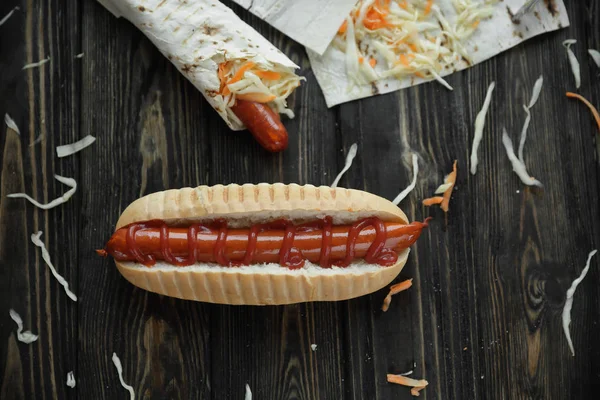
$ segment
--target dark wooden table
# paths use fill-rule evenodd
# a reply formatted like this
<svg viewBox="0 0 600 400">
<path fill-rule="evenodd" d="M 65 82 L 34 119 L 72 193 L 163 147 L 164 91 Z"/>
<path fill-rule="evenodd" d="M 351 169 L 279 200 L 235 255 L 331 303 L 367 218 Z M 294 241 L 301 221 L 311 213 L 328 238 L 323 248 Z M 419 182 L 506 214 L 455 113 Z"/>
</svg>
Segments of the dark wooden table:
<svg viewBox="0 0 600 400">
<path fill-rule="evenodd" d="M 297 117 L 286 123 L 291 137 L 289 149 L 281 155 L 266 154 L 247 133 L 232 133 L 196 91 L 132 24 L 115 18 L 93 0 L 1 1 L 0 18 L 17 4 L 22 8 L 0 29 L 0 115 L 9 112 L 22 130 L 20 137 L 3 125 L 0 134 L 0 399 L 126 399 L 110 358 L 114 351 L 122 358 L 125 379 L 142 399 L 242 399 L 248 382 L 257 399 L 411 399 L 408 388 L 386 383 L 386 374 L 413 371 L 430 382 L 422 397 L 441 399 L 585 399 L 600 392 L 600 279 L 598 257 L 574 297 L 572 332 L 577 356 L 572 358 L 560 324 L 566 289 L 583 268 L 589 250 L 600 246 L 598 132 L 587 108 L 563 94 L 575 88 L 562 40 L 576 37 L 583 84 L 579 92 L 600 106 L 600 72 L 587 54 L 587 48 L 600 48 L 600 2 L 567 0 L 571 27 L 532 40 L 489 61 L 448 78 L 453 93 L 434 83 L 327 109 L 303 48 L 236 6 L 238 13 L 297 62 L 307 80 L 290 100 Z M 288 182 L 330 184 L 344 162 L 346 152 L 354 141 L 360 146 L 357 159 L 340 184 L 393 198 L 411 178 L 408 151 L 417 151 L 421 165 L 417 188 L 401 205 L 411 219 L 436 218 L 414 249 L 399 279 L 414 278 L 414 288 L 395 297 L 388 313 L 379 311 L 386 290 L 351 301 L 271 307 L 220 306 L 167 298 L 137 289 L 122 278 L 111 261 L 94 254 L 110 235 L 121 210 L 140 195 L 169 188 L 224 183 Z M 529 99 L 534 81 L 543 72 L 545 81 L 541 97 L 534 109 L 525 158 L 531 173 L 545 184 L 544 191 L 526 188 L 513 172 L 500 140 L 504 125 L 516 140 L 525 116 L 521 106 Z M 497 82 L 475 177 L 467 173 L 475 117 L 491 80 Z M 53 178 L 53 173 L 75 178 L 80 186 L 70 202 L 49 211 L 38 210 L 25 201 L 5 198 L 10 192 L 26 192 L 45 202 L 68 190 Z M 442 180 L 456 158 L 460 172 L 448 215 L 420 204 Z M 77 304 L 68 299 L 29 239 L 39 229 L 57 268 L 80 298 Z M 77 140 L 89 133 L 98 138 L 94 146 L 75 156 L 57 159 L 54 146 Z M 8 310 L 14 307 L 40 339 L 31 346 L 18 342 Z M 50 56 L 52 61 L 40 68 L 21 71 L 22 66 Z M 66 373 L 75 370 L 76 389 L 66 387 Z"/>
</svg>

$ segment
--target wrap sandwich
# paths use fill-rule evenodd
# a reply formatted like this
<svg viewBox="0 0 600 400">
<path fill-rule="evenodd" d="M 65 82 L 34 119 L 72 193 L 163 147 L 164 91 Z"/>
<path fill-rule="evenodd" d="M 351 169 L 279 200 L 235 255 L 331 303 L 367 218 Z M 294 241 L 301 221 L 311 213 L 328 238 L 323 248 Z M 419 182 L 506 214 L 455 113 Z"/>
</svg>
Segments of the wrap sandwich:
<svg viewBox="0 0 600 400">
<path fill-rule="evenodd" d="M 295 72 L 298 66 L 250 26 L 244 22 L 230 9 L 216 0 L 97 0 L 116 16 L 126 18 L 145 34 L 154 44 L 201 93 L 232 130 L 250 129 L 254 136 L 266 147 L 260 137 L 269 133 L 254 131 L 270 127 L 259 118 L 270 117 L 282 127 L 279 121 L 279 113 L 294 118 L 294 112 L 287 107 L 286 99 L 300 83 L 301 78 Z M 235 108 L 242 103 L 254 106 L 238 112 Z M 284 149 L 280 144 L 269 149 L 275 151 Z M 253 112 L 265 114 L 253 116 Z"/>
</svg>

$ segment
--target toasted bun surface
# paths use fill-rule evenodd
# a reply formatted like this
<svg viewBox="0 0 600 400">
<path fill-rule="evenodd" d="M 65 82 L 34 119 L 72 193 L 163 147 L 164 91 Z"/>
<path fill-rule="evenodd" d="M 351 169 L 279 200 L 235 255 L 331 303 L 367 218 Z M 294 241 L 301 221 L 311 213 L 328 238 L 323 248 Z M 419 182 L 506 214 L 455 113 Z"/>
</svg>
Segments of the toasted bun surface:
<svg viewBox="0 0 600 400">
<path fill-rule="evenodd" d="M 409 253 L 408 249 L 400 253 L 396 264 L 389 267 L 367 264 L 360 260 L 345 268 L 322 268 L 307 261 L 305 268 L 293 270 L 275 264 L 253 265 L 241 267 L 226 267 L 206 263 L 183 267 L 178 267 L 162 262 L 150 267 L 132 262 L 116 262 L 118 269 L 125 278 L 138 287 L 161 294 L 184 299 L 226 304 L 266 305 L 287 304 L 311 301 L 336 301 L 361 296 L 378 290 L 393 280 L 405 265 Z M 374 216 L 384 221 L 408 223 L 406 215 L 390 201 L 369 193 L 356 190 L 339 188 L 277 184 L 216 185 L 212 187 L 204 186 L 159 192 L 140 198 L 127 207 L 117 223 L 117 229 L 132 223 L 157 219 L 173 224 L 208 221 L 224 217 L 232 227 L 250 226 L 255 223 L 284 218 L 299 222 L 330 216 L 335 224 L 351 223 L 359 219 Z"/>
</svg>

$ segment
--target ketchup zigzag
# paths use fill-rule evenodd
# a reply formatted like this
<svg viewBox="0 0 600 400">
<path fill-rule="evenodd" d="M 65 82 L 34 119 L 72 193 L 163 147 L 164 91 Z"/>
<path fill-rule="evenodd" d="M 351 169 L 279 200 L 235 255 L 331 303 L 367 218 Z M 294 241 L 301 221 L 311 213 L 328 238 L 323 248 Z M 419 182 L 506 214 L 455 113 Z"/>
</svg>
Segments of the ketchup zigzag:
<svg viewBox="0 0 600 400">
<path fill-rule="evenodd" d="M 351 226 L 346 245 L 346 255 L 344 259 L 332 262 L 330 256 L 332 249 L 332 218 L 328 216 L 320 220 L 299 225 L 294 225 L 290 220 L 279 220 L 264 224 L 255 224 L 251 226 L 248 235 L 248 241 L 243 260 L 239 261 L 231 261 L 225 256 L 226 245 L 229 228 L 226 220 L 216 220 L 211 226 L 218 229 L 217 241 L 212 252 L 217 263 L 223 266 L 232 266 L 249 265 L 253 263 L 258 235 L 265 230 L 280 229 L 285 231 L 282 246 L 279 252 L 279 264 L 290 269 L 298 269 L 303 267 L 306 260 L 298 249 L 292 246 L 297 232 L 305 232 L 320 229 L 322 233 L 322 238 L 319 265 L 324 268 L 339 267 L 347 267 L 354 259 L 356 243 L 361 231 L 371 226 L 375 229 L 375 237 L 364 258 L 367 263 L 388 266 L 395 264 L 399 255 L 391 249 L 385 247 L 387 235 L 384 223 L 378 217 L 371 217 L 356 222 Z M 169 230 L 167 224 L 163 221 L 152 221 L 141 223 L 134 223 L 127 228 L 126 240 L 130 256 L 138 262 L 148 266 L 154 265 L 157 261 L 152 254 L 143 254 L 135 239 L 136 232 L 142 229 L 151 228 L 160 228 L 160 248 L 163 259 L 170 264 L 180 266 L 188 266 L 197 262 L 196 245 L 198 233 L 211 231 L 209 227 L 198 223 L 190 225 L 187 232 L 188 248 L 188 255 L 184 257 L 178 257 L 173 255 L 169 246 Z"/>
</svg>

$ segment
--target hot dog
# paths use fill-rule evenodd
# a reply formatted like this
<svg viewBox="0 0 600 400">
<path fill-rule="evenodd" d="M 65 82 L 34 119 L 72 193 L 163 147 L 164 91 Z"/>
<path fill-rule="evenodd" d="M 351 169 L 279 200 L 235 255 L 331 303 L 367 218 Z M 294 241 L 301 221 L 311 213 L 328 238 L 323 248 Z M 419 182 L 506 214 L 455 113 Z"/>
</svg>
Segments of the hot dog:
<svg viewBox="0 0 600 400">
<path fill-rule="evenodd" d="M 372 292 L 386 285 L 399 273 L 406 261 L 410 246 L 416 241 L 427 223 L 409 222 L 403 212 L 391 202 L 366 192 L 337 188 L 275 184 L 250 184 L 179 189 L 152 194 L 135 201 L 124 212 L 118 222 L 116 231 L 100 254 L 113 256 L 120 271 L 130 282 L 147 290 L 180 298 L 229 304 L 284 304 L 308 301 L 340 300 L 355 297 Z"/>
<path fill-rule="evenodd" d="M 281 122 L 279 115 L 274 112 L 268 105 L 252 101 L 236 99 L 236 104 L 231 108 L 234 113 L 248 129 L 255 139 L 267 150 L 271 152 L 279 152 L 285 150 L 288 144 L 288 134 L 286 129 Z"/>
<path fill-rule="evenodd" d="M 187 266 L 199 262 L 208 262 L 231 266 L 248 265 L 255 263 L 282 263 L 279 251 L 283 246 L 286 229 L 282 229 L 286 225 L 292 225 L 287 221 L 277 221 L 268 228 L 257 224 L 251 228 L 229 230 L 225 238 L 223 255 L 219 258 L 214 250 L 217 245 L 221 228 L 209 225 L 192 224 L 188 227 L 170 227 L 163 221 L 151 221 L 146 223 L 136 224 L 117 230 L 106 245 L 106 252 L 119 261 L 136 261 L 147 266 L 152 266 L 160 259 L 174 265 Z M 349 235 L 352 225 L 330 226 L 331 248 L 327 257 L 322 257 L 322 250 L 324 229 L 305 225 L 296 228 L 292 247 L 300 252 L 301 258 L 294 264 L 285 265 L 291 268 L 301 268 L 306 260 L 326 268 L 333 266 L 347 266 L 352 260 L 347 260 Z M 387 222 L 383 224 L 385 228 L 384 248 L 398 252 L 409 247 L 418 239 L 424 224 L 419 222 L 408 224 Z M 371 224 L 359 231 L 354 247 L 353 258 L 365 258 L 376 237 L 376 230 Z M 375 263 L 382 265 L 392 265 L 396 258 L 390 257 Z M 226 222 L 219 221 L 217 225 L 223 226 Z M 272 229 L 276 225 L 281 225 L 281 229 Z M 138 256 L 132 252 L 132 248 L 136 248 Z"/>
</svg>

